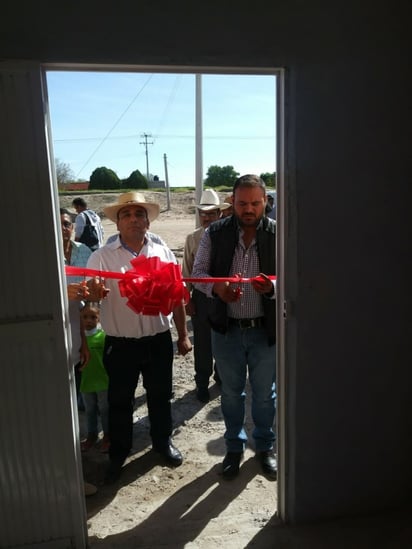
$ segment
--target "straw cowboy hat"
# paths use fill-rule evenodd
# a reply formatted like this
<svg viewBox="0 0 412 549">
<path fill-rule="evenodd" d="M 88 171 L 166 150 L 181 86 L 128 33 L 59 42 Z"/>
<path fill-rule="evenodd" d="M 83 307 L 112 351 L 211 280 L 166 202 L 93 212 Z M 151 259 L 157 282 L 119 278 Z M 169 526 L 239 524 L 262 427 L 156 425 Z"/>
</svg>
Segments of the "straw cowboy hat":
<svg viewBox="0 0 412 549">
<path fill-rule="evenodd" d="M 132 191 L 120 195 L 117 202 L 108 205 L 104 210 L 105 215 L 113 222 L 117 223 L 118 219 L 118 212 L 123 208 L 130 206 L 139 206 L 145 209 L 150 222 L 154 221 L 160 214 L 160 206 L 156 203 L 146 202 L 144 195 L 137 192 Z"/>
<path fill-rule="evenodd" d="M 230 207 L 232 205 L 224 202 L 221 202 L 217 193 L 212 189 L 207 189 L 202 192 L 200 203 L 196 205 L 196 208 L 201 211 L 211 211 L 217 209 L 223 210 Z"/>
</svg>

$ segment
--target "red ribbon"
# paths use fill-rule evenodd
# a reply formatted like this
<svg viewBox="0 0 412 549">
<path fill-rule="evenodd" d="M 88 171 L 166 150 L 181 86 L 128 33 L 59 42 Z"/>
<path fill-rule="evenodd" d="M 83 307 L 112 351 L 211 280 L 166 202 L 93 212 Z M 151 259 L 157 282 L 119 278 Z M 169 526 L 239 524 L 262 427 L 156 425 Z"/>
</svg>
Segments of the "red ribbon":
<svg viewBox="0 0 412 549">
<path fill-rule="evenodd" d="M 127 298 L 127 304 L 135 313 L 147 315 L 170 314 L 175 307 L 183 302 L 187 303 L 189 299 L 189 292 L 182 282 L 203 283 L 226 282 L 240 284 L 262 279 L 258 276 L 252 278 L 230 277 L 182 278 L 180 264 L 162 262 L 158 257 L 137 256 L 130 261 L 132 268 L 124 273 L 69 266 L 64 267 L 67 276 L 99 277 L 103 278 L 118 279 L 120 295 Z M 269 276 L 270 280 L 275 280 L 277 276 Z"/>
</svg>

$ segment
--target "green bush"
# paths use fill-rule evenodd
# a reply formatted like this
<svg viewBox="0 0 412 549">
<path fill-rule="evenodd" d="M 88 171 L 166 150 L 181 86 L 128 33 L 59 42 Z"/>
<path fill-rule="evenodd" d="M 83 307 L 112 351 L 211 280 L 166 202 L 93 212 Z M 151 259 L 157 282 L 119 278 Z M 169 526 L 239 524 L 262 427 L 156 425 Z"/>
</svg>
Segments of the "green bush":
<svg viewBox="0 0 412 549">
<path fill-rule="evenodd" d="M 231 188 L 236 180 L 239 176 L 239 173 L 234 170 L 233 166 L 230 165 L 222 167 L 215 165 L 209 167 L 207 173 L 206 178 L 204 181 L 204 185 L 215 189 L 218 187 L 227 187 Z"/>
<path fill-rule="evenodd" d="M 138 170 L 134 170 L 128 178 L 123 180 L 123 188 L 134 189 L 147 189 L 148 185 L 147 178 Z"/>
<path fill-rule="evenodd" d="M 120 179 L 114 171 L 108 168 L 104 167 L 99 167 L 94 170 L 90 177 L 89 190 L 108 190 L 121 189 L 122 183 Z"/>
</svg>

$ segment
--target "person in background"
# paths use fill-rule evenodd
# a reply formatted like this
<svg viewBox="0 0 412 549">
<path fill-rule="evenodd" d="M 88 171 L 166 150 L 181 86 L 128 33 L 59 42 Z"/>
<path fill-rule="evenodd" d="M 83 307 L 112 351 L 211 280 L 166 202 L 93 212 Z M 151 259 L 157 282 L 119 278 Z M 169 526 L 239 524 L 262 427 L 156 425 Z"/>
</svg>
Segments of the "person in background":
<svg viewBox="0 0 412 549">
<path fill-rule="evenodd" d="M 69 319 L 70 323 L 72 344 L 71 351 L 72 362 L 76 380 L 76 390 L 79 406 L 80 394 L 80 375 L 76 374 L 83 365 L 87 365 L 90 355 L 80 317 L 80 309 L 82 305 L 82 299 L 87 295 L 87 289 L 82 286 L 83 279 L 80 277 L 70 277 L 66 281 L 69 304 Z M 70 212 L 66 209 L 60 207 L 60 218 L 63 243 L 64 261 L 66 265 L 85 267 L 91 252 L 89 248 L 82 244 L 72 241 L 73 225 Z M 83 481 L 84 496 L 89 496 L 93 495 L 97 492 L 97 488 L 93 484 Z"/>
<path fill-rule="evenodd" d="M 270 218 L 276 220 L 277 203 L 276 202 L 276 190 L 275 192 L 271 191 L 272 192 L 267 193 L 267 201 L 266 216 Z"/>
<path fill-rule="evenodd" d="M 265 182 L 256 175 L 245 175 L 237 178 L 233 188 L 233 200 L 234 214 L 210 225 L 201 239 L 192 272 L 193 277 L 232 277 L 237 275 L 255 280 L 241 285 L 227 282 L 197 283 L 196 287 L 210 298 L 209 318 L 212 328 L 212 349 L 217 362 L 221 379 L 221 406 L 226 428 L 225 437 L 227 452 L 222 465 L 222 476 L 229 480 L 237 476 L 247 441 L 247 436 L 244 425 L 245 417 L 246 382 L 248 373 L 252 394 L 251 410 L 254 424 L 253 435 L 256 453 L 265 475 L 272 479 L 277 478 L 277 462 L 274 453 L 275 434 L 274 429 L 276 398 L 275 386 L 276 370 L 275 342 L 276 338 L 276 282 L 266 275 L 276 275 L 276 223 L 264 215 L 267 201 Z"/>
<path fill-rule="evenodd" d="M 192 283 L 187 283 L 187 287 L 191 294 L 190 300 L 186 306 L 186 312 L 192 320 L 194 343 L 194 360 L 196 395 L 200 402 L 206 403 L 210 401 L 209 380 L 215 368 L 214 380 L 220 385 L 220 380 L 217 369 L 213 364 L 214 360 L 212 352 L 210 327 L 207 316 L 208 312 L 208 298 L 203 292 L 193 287 Z M 196 205 L 200 221 L 200 227 L 186 237 L 183 256 L 182 271 L 183 277 L 190 277 L 200 240 L 206 228 L 214 221 L 218 220 L 221 216 L 221 212 L 230 207 L 229 203 L 221 203 L 219 197 L 213 189 L 207 189 L 202 192 L 200 203 Z"/>
<path fill-rule="evenodd" d="M 107 454 L 110 444 L 108 422 L 108 376 L 103 364 L 103 352 L 104 348 L 105 334 L 100 325 L 100 314 L 98 304 L 86 303 L 85 307 L 81 311 L 81 318 L 90 354 L 90 358 L 87 364 L 81 368 L 81 378 L 80 389 L 85 407 L 87 422 L 87 438 L 81 442 L 81 447 L 82 451 L 86 451 L 95 446 L 98 441 L 98 416 L 100 416 L 103 433 L 103 437 L 99 445 L 100 451 Z"/>
<path fill-rule="evenodd" d="M 69 300 L 69 314 L 72 338 L 72 355 L 74 367 L 78 405 L 79 410 L 84 410 L 84 404 L 80 392 L 80 372 L 81 364 L 79 350 L 81 348 L 83 333 L 80 323 L 80 310 L 83 305 L 78 297 L 78 292 L 82 290 L 79 284 L 85 280 L 81 277 L 69 277 L 67 280 L 67 288 Z M 87 262 L 92 252 L 86 245 L 73 240 L 74 227 L 73 226 L 71 214 L 67 209 L 60 208 L 60 217 L 62 233 L 64 258 L 64 265 L 80 267 L 86 267 Z"/>
<path fill-rule="evenodd" d="M 72 205 L 77 213 L 75 220 L 75 241 L 84 243 L 93 251 L 97 249 L 103 245 L 104 235 L 104 230 L 102 224 L 101 219 L 97 213 L 87 207 L 87 203 L 83 198 L 79 197 L 72 200 Z M 88 240 L 90 237 L 87 233 L 89 229 L 95 229 L 95 233 L 96 241 L 92 242 Z"/>
<path fill-rule="evenodd" d="M 110 291 L 102 301 L 100 310 L 102 327 L 106 334 L 103 362 L 109 377 L 108 399 L 109 405 L 110 464 L 105 477 L 105 483 L 115 482 L 121 474 L 123 465 L 132 447 L 133 427 L 133 401 L 138 380 L 141 374 L 146 392 L 152 449 L 158 453 L 172 466 L 180 466 L 183 460 L 182 453 L 173 445 L 171 437 L 173 428 L 171 406 L 173 358 L 173 346 L 171 334 L 172 317 L 178 333 L 177 347 L 179 354 L 186 355 L 192 348 L 187 332 L 184 302 L 177 304 L 171 314 L 144 315 L 135 313 L 126 305 L 127 299 L 121 296 L 117 281 L 108 279 L 105 286 L 95 280 L 89 281 L 90 301 L 99 301 L 103 292 Z M 176 258 L 169 248 L 153 242 L 146 235 L 152 221 L 158 217 L 160 210 L 159 204 L 146 202 L 144 196 L 136 192 L 128 192 L 119 196 L 118 201 L 104 208 L 105 215 L 116 224 L 119 232 L 117 239 L 94 252 L 89 259 L 87 268 L 117 271 L 130 269 L 130 261 L 136 256 L 157 257 L 162 261 L 177 263 Z"/>
<path fill-rule="evenodd" d="M 233 198 L 232 194 L 230 194 L 225 197 L 224 202 L 228 204 L 228 207 L 222 210 L 221 215 L 222 219 L 223 217 L 227 217 L 233 214 Z"/>
</svg>

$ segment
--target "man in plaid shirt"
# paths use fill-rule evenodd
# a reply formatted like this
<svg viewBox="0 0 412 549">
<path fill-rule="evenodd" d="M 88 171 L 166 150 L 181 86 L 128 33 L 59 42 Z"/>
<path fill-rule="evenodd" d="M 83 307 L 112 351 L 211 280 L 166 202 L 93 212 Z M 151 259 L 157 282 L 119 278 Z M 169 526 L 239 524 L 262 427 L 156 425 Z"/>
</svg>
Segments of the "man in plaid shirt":
<svg viewBox="0 0 412 549">
<path fill-rule="evenodd" d="M 252 415 L 254 423 L 253 436 L 256 453 L 265 475 L 272 479 L 277 478 L 277 462 L 274 453 L 275 433 L 274 429 L 276 396 L 275 388 L 276 368 L 275 344 L 276 340 L 276 282 L 267 276 L 276 274 L 276 222 L 265 215 L 267 200 L 265 182 L 257 175 L 244 175 L 235 182 L 233 190 L 234 215 L 213 223 L 205 232 L 200 242 L 192 273 L 192 277 L 231 277 L 239 275 L 243 278 L 252 278 L 260 275 L 258 280 L 240 285 L 227 282 L 208 283 L 196 283 L 196 287 L 210 297 L 209 321 L 212 328 L 212 341 L 213 353 L 218 364 L 221 381 L 221 405 L 226 427 L 225 437 L 227 450 L 223 463 L 223 477 L 229 479 L 237 477 L 247 440 L 247 435 L 244 426 L 247 373 L 252 390 Z"/>
</svg>

